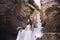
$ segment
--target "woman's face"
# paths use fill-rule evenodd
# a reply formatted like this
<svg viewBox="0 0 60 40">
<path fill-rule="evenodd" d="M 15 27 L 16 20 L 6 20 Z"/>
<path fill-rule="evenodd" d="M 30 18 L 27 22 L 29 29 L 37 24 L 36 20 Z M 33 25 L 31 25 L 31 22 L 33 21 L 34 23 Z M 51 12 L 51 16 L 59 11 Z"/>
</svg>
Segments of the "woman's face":
<svg viewBox="0 0 60 40">
<path fill-rule="evenodd" d="M 28 18 L 28 23 L 30 21 Z"/>
</svg>

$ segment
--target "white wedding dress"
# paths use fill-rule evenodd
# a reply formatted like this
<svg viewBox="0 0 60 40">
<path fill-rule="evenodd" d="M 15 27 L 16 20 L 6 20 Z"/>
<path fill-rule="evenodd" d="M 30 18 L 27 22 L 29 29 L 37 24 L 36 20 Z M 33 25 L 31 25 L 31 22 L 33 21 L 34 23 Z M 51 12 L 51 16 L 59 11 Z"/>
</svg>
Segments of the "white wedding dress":
<svg viewBox="0 0 60 40">
<path fill-rule="evenodd" d="M 28 24 L 26 28 L 28 30 L 25 31 L 24 40 L 36 40 L 34 32 L 31 31 L 31 25 Z"/>
<path fill-rule="evenodd" d="M 19 30 L 16 40 L 36 40 L 35 35 L 33 31 L 31 31 L 31 25 L 29 23 L 26 27 L 26 30 L 25 30 L 21 32 Z"/>
</svg>

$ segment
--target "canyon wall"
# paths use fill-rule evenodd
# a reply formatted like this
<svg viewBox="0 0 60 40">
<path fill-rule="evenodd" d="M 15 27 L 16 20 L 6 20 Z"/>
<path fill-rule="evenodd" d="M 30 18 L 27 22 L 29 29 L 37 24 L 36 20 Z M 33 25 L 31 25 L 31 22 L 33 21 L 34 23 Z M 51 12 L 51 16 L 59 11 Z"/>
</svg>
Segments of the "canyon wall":
<svg viewBox="0 0 60 40">
<path fill-rule="evenodd" d="M 43 29 L 44 33 L 43 37 L 39 40 L 60 40 L 60 26 L 59 28 L 60 24 L 60 16 L 59 18 L 60 14 L 60 0 L 41 0 L 41 9 L 39 10 L 38 6 L 35 4 L 33 0 L 0 0 L 0 36 L 1 34 L 0 39 L 3 40 L 16 40 L 17 34 L 18 30 L 17 32 L 17 27 L 22 27 L 23 30 L 26 26 L 27 21 L 28 17 L 32 17 L 31 18 L 35 23 L 36 18 L 35 20 L 35 17 L 38 9 L 41 13 L 41 19 L 42 25 L 44 28 Z"/>
<path fill-rule="evenodd" d="M 41 9 L 42 11 L 41 15 L 42 21 L 42 25 L 44 28 L 43 27 L 44 35 L 42 38 L 42 40 L 60 40 L 59 37 L 60 39 L 60 26 L 59 28 L 60 24 L 60 16 L 59 18 L 60 14 L 60 2 L 59 4 L 60 1 L 58 0 L 41 0 L 41 7 L 42 5 Z"/>
<path fill-rule="evenodd" d="M 35 5 L 33 0 L 28 1 L 30 0 L 0 0 L 0 40 L 16 40 L 17 34 L 18 30 L 17 32 L 17 27 L 22 27 L 23 30 L 26 26 L 27 21 L 28 17 L 32 16 L 33 13 L 36 7 L 37 9 L 37 6 Z"/>
</svg>

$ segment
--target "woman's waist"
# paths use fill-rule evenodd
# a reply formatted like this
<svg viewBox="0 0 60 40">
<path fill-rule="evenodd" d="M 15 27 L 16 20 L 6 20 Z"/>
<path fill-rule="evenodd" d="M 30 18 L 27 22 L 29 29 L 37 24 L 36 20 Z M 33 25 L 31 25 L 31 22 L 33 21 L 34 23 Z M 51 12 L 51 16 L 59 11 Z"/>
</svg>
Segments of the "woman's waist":
<svg viewBox="0 0 60 40">
<path fill-rule="evenodd" d="M 32 29 L 28 29 L 26 30 L 30 30 Z"/>
</svg>

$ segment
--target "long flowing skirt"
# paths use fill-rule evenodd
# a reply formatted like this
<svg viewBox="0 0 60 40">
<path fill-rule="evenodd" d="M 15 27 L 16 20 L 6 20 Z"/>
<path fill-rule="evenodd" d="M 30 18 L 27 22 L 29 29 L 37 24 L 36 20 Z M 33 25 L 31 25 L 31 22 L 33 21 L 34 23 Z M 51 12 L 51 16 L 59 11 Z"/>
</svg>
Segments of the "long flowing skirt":
<svg viewBox="0 0 60 40">
<path fill-rule="evenodd" d="M 32 31 L 28 30 L 26 31 L 25 31 L 20 32 L 19 30 L 16 40 L 36 40 L 35 35 Z"/>
<path fill-rule="evenodd" d="M 19 30 L 16 40 L 24 40 L 24 34 L 25 34 L 23 30 L 22 32 L 20 31 Z"/>
<path fill-rule="evenodd" d="M 24 40 L 36 40 L 34 33 L 30 30 L 26 30 L 28 31 L 25 31 Z"/>
</svg>

